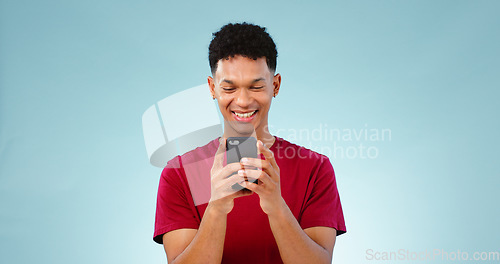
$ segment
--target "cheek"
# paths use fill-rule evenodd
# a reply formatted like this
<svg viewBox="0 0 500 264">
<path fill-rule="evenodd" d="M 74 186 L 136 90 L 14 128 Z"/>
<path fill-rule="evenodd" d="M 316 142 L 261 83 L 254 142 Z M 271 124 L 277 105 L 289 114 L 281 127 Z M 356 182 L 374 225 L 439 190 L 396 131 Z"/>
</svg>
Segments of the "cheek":
<svg viewBox="0 0 500 264">
<path fill-rule="evenodd" d="M 229 98 L 222 96 L 220 96 L 217 101 L 218 101 L 218 105 L 220 110 L 221 110 L 221 113 L 224 113 L 224 110 L 228 107 L 229 103 L 232 100 L 229 100 Z"/>
<path fill-rule="evenodd" d="M 272 100 L 272 97 L 268 97 L 266 96 L 265 98 L 261 98 L 259 101 L 259 103 L 261 106 L 262 107 L 269 108 Z"/>
<path fill-rule="evenodd" d="M 219 96 L 219 98 L 218 98 L 220 102 L 223 102 L 228 100 L 229 98 L 230 97 L 226 94 L 220 93 Z"/>
<path fill-rule="evenodd" d="M 231 93 L 225 92 L 220 90 L 218 93 L 218 97 L 220 101 L 225 101 L 227 102 L 232 100 L 235 95 L 234 94 L 236 93 Z"/>
</svg>

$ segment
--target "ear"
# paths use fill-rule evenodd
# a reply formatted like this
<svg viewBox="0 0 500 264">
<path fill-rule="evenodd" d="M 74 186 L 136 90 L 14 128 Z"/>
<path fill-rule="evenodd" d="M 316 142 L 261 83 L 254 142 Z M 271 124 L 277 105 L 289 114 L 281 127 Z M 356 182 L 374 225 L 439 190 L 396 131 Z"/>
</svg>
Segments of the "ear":
<svg viewBox="0 0 500 264">
<path fill-rule="evenodd" d="M 210 76 L 209 75 L 207 79 L 208 83 L 208 84 L 210 91 L 211 94 L 213 99 L 217 98 L 216 97 L 215 88 L 215 84 L 214 79 Z"/>
<path fill-rule="evenodd" d="M 273 81 L 273 85 L 274 89 L 273 91 L 275 97 L 278 93 L 280 88 L 281 82 L 281 76 L 278 72 L 275 76 L 274 74 Z"/>
</svg>

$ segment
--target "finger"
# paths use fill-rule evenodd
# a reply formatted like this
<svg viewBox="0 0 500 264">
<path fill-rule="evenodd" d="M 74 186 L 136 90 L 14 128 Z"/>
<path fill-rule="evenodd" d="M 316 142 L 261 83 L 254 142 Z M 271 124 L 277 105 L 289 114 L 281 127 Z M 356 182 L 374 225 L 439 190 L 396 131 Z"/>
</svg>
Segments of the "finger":
<svg viewBox="0 0 500 264">
<path fill-rule="evenodd" d="M 260 170 L 252 170 L 242 169 L 238 171 L 238 175 L 240 176 L 240 179 L 244 179 L 249 181 L 253 183 L 255 179 L 261 180 L 260 181 L 265 185 L 273 184 L 271 177 L 265 172 Z"/>
<path fill-rule="evenodd" d="M 229 188 L 229 189 L 235 184 L 240 183 L 245 180 L 243 179 L 237 174 L 233 174 L 227 178 L 220 181 L 219 186 L 222 188 Z"/>
<path fill-rule="evenodd" d="M 264 145 L 262 141 L 258 140 L 257 145 L 257 146 L 259 150 L 264 156 L 266 160 L 270 162 L 270 164 L 274 167 L 276 171 L 279 171 L 279 168 L 274 157 L 274 153 L 266 146 Z"/>
<path fill-rule="evenodd" d="M 214 160 L 212 168 L 212 172 L 216 172 L 222 169 L 223 168 L 224 154 L 226 150 L 226 138 L 222 137 L 219 140 L 219 145 L 214 157 Z"/>
<path fill-rule="evenodd" d="M 219 181 L 224 179 L 228 177 L 232 174 L 236 173 L 238 170 L 242 168 L 240 163 L 231 163 L 229 164 L 228 164 L 218 171 L 212 176 L 214 181 Z"/>
<path fill-rule="evenodd" d="M 241 185 L 244 181 L 239 175 L 235 174 L 236 175 L 233 175 L 228 178 L 216 183 L 214 186 L 214 190 L 211 191 L 215 192 L 215 196 L 220 197 L 226 197 L 241 190 L 245 188 Z"/>
<path fill-rule="evenodd" d="M 257 158 L 243 157 L 240 161 L 240 163 L 243 167 L 248 168 L 252 168 L 262 169 L 266 166 L 268 166 L 271 164 L 264 164 L 269 162 L 265 161 L 267 160 L 263 160 L 259 158 Z"/>
<path fill-rule="evenodd" d="M 248 189 L 242 189 L 240 190 L 239 190 L 229 195 L 232 199 L 240 197 L 245 196 L 252 195 L 253 193 L 254 192 Z"/>
<path fill-rule="evenodd" d="M 246 169 L 250 169 L 252 166 L 262 170 L 263 171 L 264 171 L 270 175 L 271 175 L 275 174 L 275 170 L 267 160 L 263 160 L 254 158 L 242 158 L 240 162 L 243 166 Z"/>
<path fill-rule="evenodd" d="M 225 197 L 241 189 L 233 189 L 232 187 L 233 185 L 241 183 L 243 180 L 236 174 L 233 175 L 227 178 L 214 183 L 212 186 L 212 188 L 211 192 L 215 194 L 215 196 L 220 197 Z"/>
<path fill-rule="evenodd" d="M 234 189 L 229 192 L 227 192 L 223 194 L 221 194 L 211 199 L 213 200 L 217 200 L 225 198 L 233 199 L 238 197 L 245 196 L 253 194 L 253 191 L 247 190 L 244 189 L 244 187 L 240 187 L 243 189 L 238 190 L 234 190 Z"/>
<path fill-rule="evenodd" d="M 246 188 L 255 193 L 259 194 L 262 189 L 262 186 L 259 185 L 248 181 L 244 181 L 241 185 Z"/>
</svg>

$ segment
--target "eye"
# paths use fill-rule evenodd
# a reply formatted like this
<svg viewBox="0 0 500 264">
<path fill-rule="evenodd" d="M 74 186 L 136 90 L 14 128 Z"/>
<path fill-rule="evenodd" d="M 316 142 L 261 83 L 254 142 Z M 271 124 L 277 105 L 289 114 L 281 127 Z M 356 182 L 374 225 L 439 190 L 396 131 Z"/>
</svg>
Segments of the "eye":
<svg viewBox="0 0 500 264">
<path fill-rule="evenodd" d="M 264 87 L 262 86 L 254 86 L 249 89 L 251 89 L 256 90 L 261 89 Z"/>
<path fill-rule="evenodd" d="M 227 92 L 231 92 L 235 90 L 235 88 L 229 87 L 222 87 L 223 90 Z"/>
</svg>

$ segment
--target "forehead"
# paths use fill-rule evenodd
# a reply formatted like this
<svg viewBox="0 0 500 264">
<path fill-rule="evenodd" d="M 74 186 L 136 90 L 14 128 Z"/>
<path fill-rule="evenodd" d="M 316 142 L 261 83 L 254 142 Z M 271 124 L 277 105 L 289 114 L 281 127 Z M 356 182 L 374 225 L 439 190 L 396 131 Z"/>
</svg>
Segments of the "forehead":
<svg viewBox="0 0 500 264">
<path fill-rule="evenodd" d="M 226 59 L 222 59 L 218 61 L 217 69 L 215 74 L 215 78 L 220 82 L 222 79 L 231 80 L 235 82 L 243 82 L 257 79 L 258 78 L 263 78 L 267 80 L 269 78 L 270 72 L 265 57 L 258 58 L 254 60 L 250 58 L 239 55 L 235 55 L 234 57 L 229 57 Z"/>
</svg>

